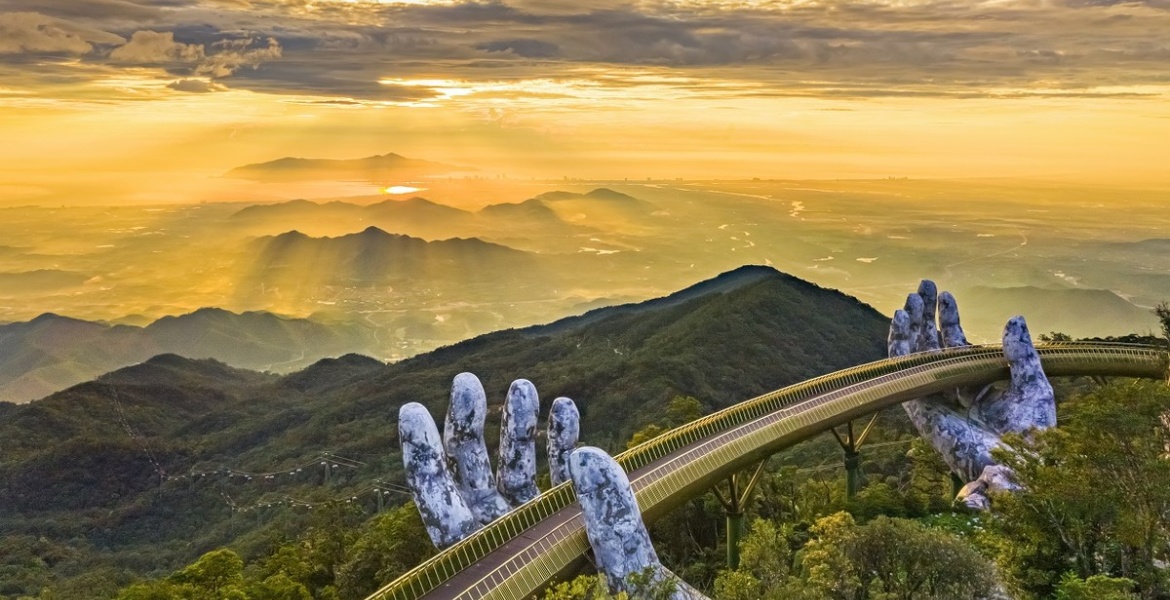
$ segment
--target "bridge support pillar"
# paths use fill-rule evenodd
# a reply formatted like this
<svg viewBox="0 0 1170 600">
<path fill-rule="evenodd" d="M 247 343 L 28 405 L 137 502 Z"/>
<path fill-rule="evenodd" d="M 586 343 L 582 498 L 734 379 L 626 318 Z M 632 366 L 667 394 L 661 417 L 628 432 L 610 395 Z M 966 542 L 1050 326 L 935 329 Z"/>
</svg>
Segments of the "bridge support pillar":
<svg viewBox="0 0 1170 600">
<path fill-rule="evenodd" d="M 747 473 L 736 473 L 727 479 L 728 493 L 726 497 L 718 487 L 713 488 L 717 498 L 725 510 L 727 531 L 726 536 L 727 549 L 726 554 L 728 568 L 737 570 L 740 560 L 738 547 L 743 534 L 743 520 L 745 507 L 764 470 L 766 459 L 758 464 L 750 477 L 745 480 L 742 476 Z"/>
<path fill-rule="evenodd" d="M 851 500 L 860 489 L 863 483 L 863 474 L 861 470 L 861 456 L 859 452 L 844 449 L 844 464 L 846 471 L 846 498 Z"/>
<path fill-rule="evenodd" d="M 743 513 L 726 512 L 726 519 L 727 533 L 726 537 L 727 549 L 726 554 L 727 566 L 731 569 L 737 569 L 740 561 L 738 544 L 742 538 L 743 530 Z"/>
<path fill-rule="evenodd" d="M 877 416 L 875 413 L 870 419 L 859 435 L 855 433 L 853 421 L 847 423 L 844 435 L 838 432 L 836 428 L 830 430 L 843 450 L 844 466 L 846 470 L 846 497 L 851 500 L 861 488 L 864 482 L 864 475 L 861 469 L 861 461 L 860 448 L 876 422 Z"/>
</svg>

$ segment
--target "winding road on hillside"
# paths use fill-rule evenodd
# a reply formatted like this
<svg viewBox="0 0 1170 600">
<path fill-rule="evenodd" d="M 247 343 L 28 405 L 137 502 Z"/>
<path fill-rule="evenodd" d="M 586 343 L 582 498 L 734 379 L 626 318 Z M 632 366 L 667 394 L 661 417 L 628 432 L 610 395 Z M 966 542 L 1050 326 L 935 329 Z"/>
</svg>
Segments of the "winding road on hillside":
<svg viewBox="0 0 1170 600">
<path fill-rule="evenodd" d="M 628 474 L 644 516 L 648 523 L 743 468 L 838 425 L 898 403 L 964 385 L 979 385 L 1007 379 L 1009 371 L 1000 346 L 974 346 L 873 362 L 806 381 L 748 400 L 673 430 L 615 457 Z M 576 573 L 585 564 L 589 548 L 579 507 L 570 485 L 562 483 L 420 565 L 370 596 L 367 600 L 460 599 L 487 598 L 509 600 L 529 597 L 551 583 Z M 1164 348 L 1138 345 L 1064 343 L 1038 346 L 1044 369 L 1049 376 L 1112 376 L 1166 378 L 1170 357 Z"/>
</svg>

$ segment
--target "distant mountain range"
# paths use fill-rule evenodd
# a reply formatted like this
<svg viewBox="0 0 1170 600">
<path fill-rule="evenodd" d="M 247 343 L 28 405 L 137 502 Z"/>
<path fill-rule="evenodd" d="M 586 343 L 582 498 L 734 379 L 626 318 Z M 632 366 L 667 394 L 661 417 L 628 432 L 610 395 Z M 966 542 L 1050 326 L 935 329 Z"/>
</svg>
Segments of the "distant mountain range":
<svg viewBox="0 0 1170 600">
<path fill-rule="evenodd" d="M 437 176 L 457 172 L 475 171 L 476 169 L 405 157 L 394 153 L 355 159 L 315 159 L 286 157 L 266 162 L 247 165 L 235 168 L 227 173 L 225 177 L 260 181 L 346 180 L 385 181 L 412 177 Z"/>
<path fill-rule="evenodd" d="M 547 193 L 522 202 L 493 204 L 473 212 L 438 203 L 419 197 L 403 200 L 387 200 L 368 205 L 337 201 L 319 203 L 305 200 L 248 206 L 233 215 L 228 224 L 255 233 L 273 233 L 297 228 L 313 235 L 338 235 L 353 232 L 366 226 L 375 226 L 386 231 L 434 240 L 456 236 L 485 238 L 523 244 L 544 238 L 562 240 L 575 236 L 594 237 L 600 229 L 622 223 L 638 226 L 657 208 L 645 201 L 605 188 L 600 188 L 583 194 L 560 191 Z"/>
<path fill-rule="evenodd" d="M 361 232 L 337 237 L 311 237 L 296 231 L 259 238 L 254 243 L 257 267 L 250 280 L 291 289 L 309 288 L 329 285 L 348 286 L 395 282 L 404 285 L 430 286 L 451 283 L 489 281 L 504 282 L 512 277 L 539 271 L 541 267 L 537 255 L 473 238 L 457 238 L 433 241 L 387 232 L 371 226 Z"/>
<path fill-rule="evenodd" d="M 207 308 L 177 317 L 164 317 L 144 327 L 98 323 L 46 313 L 30 321 L 0 325 L 0 401 L 26 402 L 91 379 L 103 373 L 143 361 L 158 354 L 173 353 L 190 358 L 212 358 L 242 368 L 287 372 L 310 364 L 323 358 L 369 347 L 370 330 L 352 325 L 328 325 L 304 319 L 288 319 L 264 312 L 233 313 L 224 310 Z"/>
<path fill-rule="evenodd" d="M 1025 315 L 1033 335 L 1050 332 L 1060 332 L 1076 337 L 1108 335 L 1142 334 L 1159 331 L 1159 324 L 1150 310 L 1139 307 L 1109 290 L 1069 288 L 1045 288 L 1026 286 L 999 288 L 984 286 L 976 286 L 961 292 L 957 297 L 964 324 L 968 330 L 1000 332 L 1008 319 L 1017 314 Z M 978 310 L 963 311 L 965 306 L 978 307 Z"/>
</svg>

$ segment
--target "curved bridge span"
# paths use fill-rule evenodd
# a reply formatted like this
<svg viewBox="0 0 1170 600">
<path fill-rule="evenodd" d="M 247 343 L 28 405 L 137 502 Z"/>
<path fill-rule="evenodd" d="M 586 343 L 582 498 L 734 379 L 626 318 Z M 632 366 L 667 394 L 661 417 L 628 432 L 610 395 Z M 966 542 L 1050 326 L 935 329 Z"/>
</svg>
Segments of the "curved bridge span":
<svg viewBox="0 0 1170 600">
<path fill-rule="evenodd" d="M 976 346 L 873 362 L 809 380 L 742 402 L 670 431 L 615 457 L 629 477 L 645 519 L 649 522 L 743 468 L 838 425 L 898 403 L 964 385 L 979 385 L 1007 379 L 1009 371 L 1000 346 Z M 461 599 L 486 598 L 509 600 L 529 597 L 547 585 L 582 568 L 589 548 L 580 511 L 569 483 L 551 489 L 422 564 L 371 595 L 367 600 Z M 1166 378 L 1170 357 L 1165 349 L 1150 346 L 1088 343 L 1062 343 L 1037 346 L 1045 372 L 1050 376 L 1119 376 L 1149 378 Z"/>
</svg>

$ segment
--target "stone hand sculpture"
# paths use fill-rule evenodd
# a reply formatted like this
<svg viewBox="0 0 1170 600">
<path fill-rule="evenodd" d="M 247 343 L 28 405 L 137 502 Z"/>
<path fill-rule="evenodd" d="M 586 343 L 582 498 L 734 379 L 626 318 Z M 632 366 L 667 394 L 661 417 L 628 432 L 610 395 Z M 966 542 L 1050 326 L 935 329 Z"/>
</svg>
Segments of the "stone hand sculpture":
<svg viewBox="0 0 1170 600">
<path fill-rule="evenodd" d="M 512 383 L 504 405 L 497 471 L 492 474 L 483 435 L 487 407 L 486 394 L 478 378 L 468 372 L 455 376 L 442 439 L 428 410 L 418 402 L 402 405 L 399 415 L 399 432 L 407 481 L 433 544 L 440 549 L 453 545 L 505 513 L 540 494 L 536 484 L 536 431 L 539 400 L 534 384 L 521 378 Z M 705 597 L 662 566 L 651 543 L 626 474 L 612 458 L 597 448 L 574 449 L 579 437 L 579 412 L 571 399 L 555 399 L 549 411 L 547 446 L 552 484 L 572 481 L 581 505 L 587 533 L 600 570 L 613 590 L 637 594 L 637 587 L 663 585 L 674 589 L 672 600 L 700 600 Z"/>
<path fill-rule="evenodd" d="M 1053 390 L 1044 373 L 1023 317 L 1017 316 L 1008 321 L 1003 334 L 1003 352 L 1009 363 L 1011 378 L 1005 389 L 996 389 L 991 386 L 980 389 L 960 389 L 950 394 L 939 394 L 903 403 L 904 407 L 919 432 L 940 454 L 954 473 L 968 482 L 959 495 L 966 505 L 976 508 L 987 508 L 988 491 L 1013 489 L 1009 470 L 993 461 L 991 449 L 1002 446 L 1001 437 L 1008 433 L 1023 433 L 1034 428 L 1043 429 L 1056 425 L 1055 400 Z M 957 303 L 951 294 L 944 292 L 940 295 L 933 281 L 923 280 L 917 292 L 908 296 L 904 309 L 896 311 L 891 322 L 888 343 L 889 357 L 895 357 L 917 352 L 932 352 L 969 345 L 961 327 Z M 935 321 L 936 308 L 938 316 L 937 327 Z"/>
<path fill-rule="evenodd" d="M 446 548 L 539 494 L 536 484 L 536 431 L 539 409 L 539 399 L 535 386 L 526 379 L 518 379 L 511 384 L 504 405 L 497 471 L 493 474 L 484 438 L 487 403 L 486 394 L 480 380 L 472 373 L 461 373 L 454 378 L 442 439 L 426 407 L 415 402 L 402 405 L 399 415 L 399 434 L 407 480 L 429 535 L 437 548 Z M 571 399 L 557 398 L 550 413 L 548 449 L 554 484 L 566 479 L 568 455 L 576 445 L 579 428 L 579 414 Z"/>
</svg>

